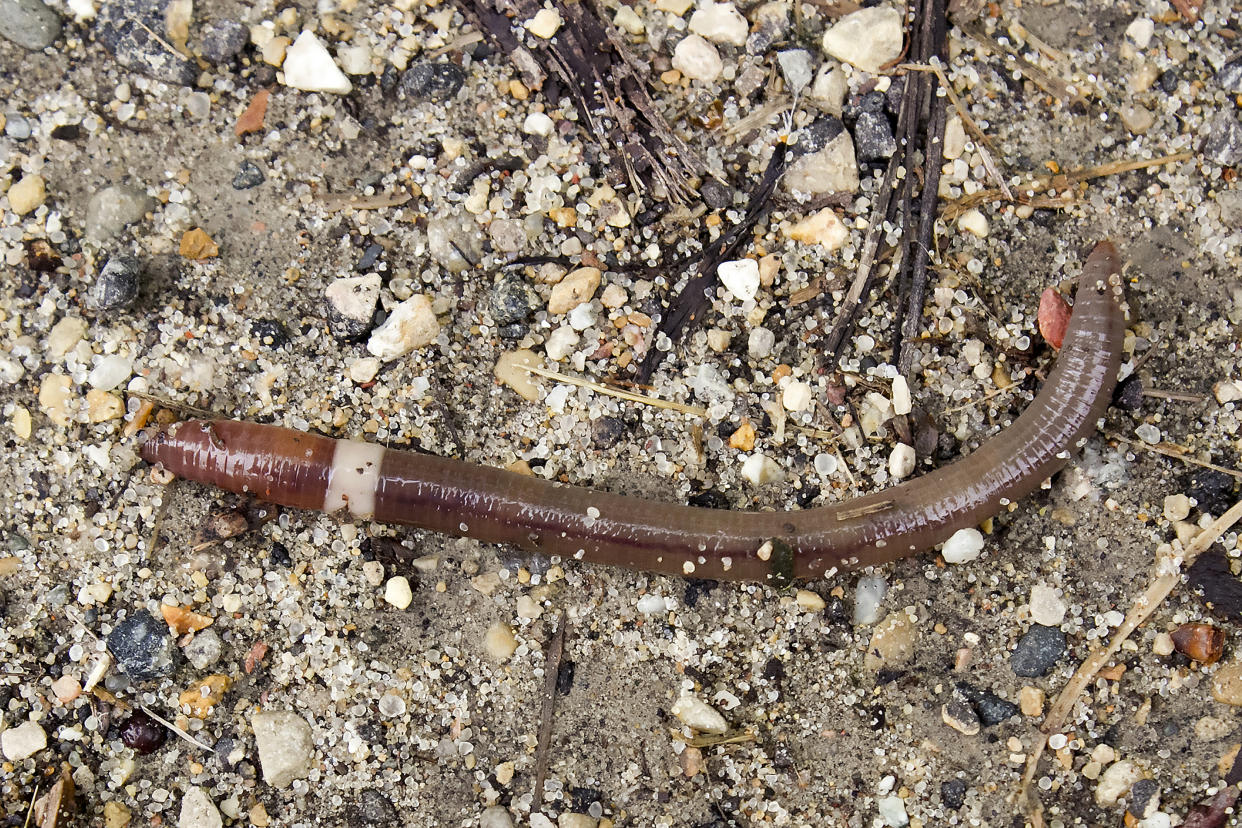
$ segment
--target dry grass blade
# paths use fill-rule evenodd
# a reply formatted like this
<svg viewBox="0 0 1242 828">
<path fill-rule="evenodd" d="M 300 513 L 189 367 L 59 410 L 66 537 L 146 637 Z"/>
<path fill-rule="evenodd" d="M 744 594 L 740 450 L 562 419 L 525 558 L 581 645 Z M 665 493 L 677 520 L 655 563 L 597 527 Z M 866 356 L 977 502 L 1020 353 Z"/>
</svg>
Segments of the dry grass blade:
<svg viewBox="0 0 1242 828">
<path fill-rule="evenodd" d="M 1105 436 L 1111 439 L 1119 441 L 1138 449 L 1161 455 L 1193 465 L 1213 470 L 1229 475 L 1238 479 L 1242 479 L 1242 471 L 1199 460 L 1188 455 L 1190 450 L 1184 447 L 1164 443 L 1152 445 L 1111 432 L 1105 432 Z"/>
<path fill-rule="evenodd" d="M 543 696 L 541 705 L 539 730 L 535 755 L 534 786 L 531 813 L 537 812 L 541 806 L 544 783 L 547 773 L 549 761 L 549 751 L 557 693 L 557 686 L 561 663 L 563 658 L 568 625 L 565 611 L 561 610 L 557 617 L 557 627 L 548 645 L 545 656 Z"/>
</svg>

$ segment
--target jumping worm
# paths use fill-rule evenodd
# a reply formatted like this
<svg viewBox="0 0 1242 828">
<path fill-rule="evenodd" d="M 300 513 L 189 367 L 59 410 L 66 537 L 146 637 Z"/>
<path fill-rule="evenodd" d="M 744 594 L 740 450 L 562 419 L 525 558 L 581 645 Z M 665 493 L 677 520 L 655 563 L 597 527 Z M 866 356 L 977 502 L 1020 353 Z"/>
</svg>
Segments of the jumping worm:
<svg viewBox="0 0 1242 828">
<path fill-rule="evenodd" d="M 905 483 L 838 504 L 789 512 L 730 512 L 654 502 L 570 486 L 431 455 L 392 450 L 373 444 L 325 437 L 274 426 L 223 420 L 180 422 L 156 434 L 142 446 L 142 456 L 177 475 L 294 508 L 350 512 L 354 517 L 403 524 L 609 565 L 706 578 L 778 583 L 898 559 L 930 548 L 1029 493 L 1064 464 L 1105 411 L 1117 379 L 1125 327 L 1120 271 L 1116 249 L 1106 241 L 1097 245 L 1085 264 L 1069 326 L 1054 369 L 1036 398 L 1011 425 L 963 459 Z"/>
</svg>

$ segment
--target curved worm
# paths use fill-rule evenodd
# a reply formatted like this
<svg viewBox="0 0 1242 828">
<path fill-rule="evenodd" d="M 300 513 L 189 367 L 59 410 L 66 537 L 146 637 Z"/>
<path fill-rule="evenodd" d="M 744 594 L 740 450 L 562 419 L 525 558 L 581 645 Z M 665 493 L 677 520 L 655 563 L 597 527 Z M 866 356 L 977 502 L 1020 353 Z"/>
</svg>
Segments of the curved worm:
<svg viewBox="0 0 1242 828">
<path fill-rule="evenodd" d="M 146 441 L 142 457 L 180 476 L 291 507 L 350 513 L 355 517 L 404 524 L 593 562 L 647 571 L 708 578 L 778 583 L 894 560 L 935 546 L 962 528 L 973 526 L 1031 491 L 1065 463 L 1106 410 L 1117 378 L 1126 323 L 1117 250 L 1108 242 L 1097 245 L 1086 262 L 1066 336 L 1054 368 L 1039 394 L 1012 424 L 963 459 L 905 483 L 838 504 L 789 512 L 732 512 L 661 503 L 560 484 L 461 461 L 265 425 L 223 420 L 178 422 Z"/>
</svg>

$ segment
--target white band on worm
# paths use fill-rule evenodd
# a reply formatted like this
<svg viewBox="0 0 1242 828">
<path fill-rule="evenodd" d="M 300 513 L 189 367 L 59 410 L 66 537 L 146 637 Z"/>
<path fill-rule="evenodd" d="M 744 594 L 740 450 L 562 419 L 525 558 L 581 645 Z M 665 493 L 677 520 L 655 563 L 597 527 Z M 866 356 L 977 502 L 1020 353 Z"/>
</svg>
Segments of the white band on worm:
<svg viewBox="0 0 1242 828">
<path fill-rule="evenodd" d="M 374 514 L 376 489 L 378 485 L 383 446 L 368 443 L 338 439 L 335 446 L 323 510 L 330 513 L 346 507 L 355 517 L 368 518 Z"/>
</svg>

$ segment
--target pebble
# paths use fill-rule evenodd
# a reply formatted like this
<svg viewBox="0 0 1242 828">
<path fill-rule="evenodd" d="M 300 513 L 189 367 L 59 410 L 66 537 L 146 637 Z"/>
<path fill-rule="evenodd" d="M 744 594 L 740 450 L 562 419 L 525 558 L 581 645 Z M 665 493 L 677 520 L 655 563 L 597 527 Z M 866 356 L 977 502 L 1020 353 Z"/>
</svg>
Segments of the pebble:
<svg viewBox="0 0 1242 828">
<path fill-rule="evenodd" d="M 220 637 L 214 630 L 207 629 L 195 634 L 194 638 L 182 649 L 186 658 L 196 669 L 201 671 L 206 670 L 218 662 L 222 653 L 222 641 Z"/>
<path fill-rule="evenodd" d="M 547 307 L 548 313 L 556 315 L 566 313 L 592 298 L 601 281 L 602 273 L 597 267 L 580 267 L 566 274 L 562 280 L 552 288 Z"/>
<path fill-rule="evenodd" d="M 1221 405 L 1242 400 L 1242 383 L 1227 380 L 1215 383 L 1213 387 L 1214 396 Z"/>
<path fill-rule="evenodd" d="M 577 332 L 569 325 L 562 325 L 552 332 L 548 337 L 545 343 L 545 355 L 553 361 L 561 361 L 573 353 L 581 338 Z"/>
<path fill-rule="evenodd" d="M 398 609 L 403 610 L 409 607 L 413 599 L 413 592 L 408 579 L 404 576 L 394 576 L 388 580 L 385 587 L 384 598 L 385 602 Z"/>
<path fill-rule="evenodd" d="M 337 65 L 325 46 L 313 32 L 307 30 L 302 32 L 288 49 L 282 66 L 285 85 L 304 91 L 348 94 L 353 88 L 348 78 Z"/>
<path fill-rule="evenodd" d="M 29 139 L 32 134 L 32 128 L 29 120 L 23 116 L 17 113 L 8 113 L 5 117 L 5 123 L 4 128 L 6 136 L 18 141 L 24 141 Z"/>
<path fill-rule="evenodd" d="M 81 684 L 77 678 L 70 674 L 66 673 L 52 682 L 51 689 L 59 704 L 68 704 L 80 696 L 82 689 Z"/>
<path fill-rule="evenodd" d="M 859 578 L 855 590 L 853 620 L 854 626 L 863 626 L 876 623 L 880 618 L 880 609 L 888 588 L 886 579 L 882 576 L 864 576 Z"/>
<path fill-rule="evenodd" d="M 1235 706 L 1242 706 L 1242 661 L 1235 661 L 1221 668 L 1214 674 L 1212 682 L 1212 694 L 1214 699 L 1219 702 Z"/>
<path fill-rule="evenodd" d="M 1136 819 L 1141 820 L 1153 815 L 1159 807 L 1160 801 L 1160 788 L 1154 780 L 1147 778 L 1142 778 L 1135 782 L 1131 788 L 1128 796 L 1127 813 Z"/>
<path fill-rule="evenodd" d="M 507 810 L 502 806 L 497 805 L 486 808 L 481 815 L 479 824 L 480 828 L 513 828 L 513 822 Z"/>
<path fill-rule="evenodd" d="M 789 91 L 794 94 L 798 94 L 810 84 L 814 76 L 814 70 L 811 53 L 804 49 L 791 49 L 778 52 L 777 57 L 778 64 L 784 77 Z"/>
<path fill-rule="evenodd" d="M 1050 627 L 1059 627 L 1063 621 L 1067 610 L 1066 605 L 1058 596 L 1055 589 L 1044 584 L 1037 584 L 1032 587 L 1029 604 L 1032 619 L 1038 624 Z"/>
<path fill-rule="evenodd" d="M 838 250 L 849 239 L 849 232 L 832 208 L 826 207 L 786 229 L 784 234 L 789 238 L 805 244 L 819 244 L 831 252 Z"/>
<path fill-rule="evenodd" d="M 35 210 L 46 201 L 46 190 L 44 178 L 37 174 L 30 174 L 23 177 L 9 188 L 7 193 L 10 207 L 17 215 L 25 215 Z"/>
<path fill-rule="evenodd" d="M 1114 806 L 1117 802 L 1137 781 L 1143 777 L 1142 771 L 1131 760 L 1121 760 L 1109 766 L 1100 776 L 1095 792 L 1095 802 L 1101 807 L 1108 808 Z"/>
<path fill-rule="evenodd" d="M 723 63 L 715 47 L 707 40 L 701 36 L 692 34 L 679 42 L 675 48 L 672 63 L 673 68 L 677 69 L 690 79 L 708 83 L 714 82 L 723 70 Z"/>
<path fill-rule="evenodd" d="M 39 0 L 0 0 L 0 35 L 27 50 L 39 51 L 53 44 L 61 32 L 62 22 L 59 15 Z"/>
<path fill-rule="evenodd" d="M 527 134 L 545 137 L 551 136 L 555 129 L 555 124 L 551 117 L 542 112 L 532 112 L 524 119 L 522 130 Z"/>
<path fill-rule="evenodd" d="M 72 380 L 63 374 L 47 373 L 41 381 L 38 396 L 39 405 L 53 423 L 61 427 L 66 427 L 71 423 L 73 414 L 73 400 L 71 392 Z"/>
<path fill-rule="evenodd" d="M 984 539 L 982 533 L 974 528 L 965 528 L 957 531 L 943 544 L 941 555 L 947 563 L 960 564 L 975 560 L 979 557 L 984 547 Z"/>
<path fill-rule="evenodd" d="M 91 305 L 98 310 L 111 310 L 129 306 L 137 297 L 140 289 L 141 263 L 135 256 L 119 254 L 110 257 L 96 278 L 89 295 Z"/>
<path fill-rule="evenodd" d="M 58 321 L 49 332 L 45 346 L 45 355 L 53 362 L 61 360 L 83 340 L 87 333 L 88 327 L 86 321 L 78 317 L 68 316 Z"/>
<path fill-rule="evenodd" d="M 715 42 L 728 44 L 741 47 L 746 44 L 749 26 L 745 18 L 731 2 L 716 3 L 711 0 L 705 0 L 689 19 L 689 32 Z"/>
<path fill-rule="evenodd" d="M 382 285 L 382 278 L 377 272 L 363 275 L 337 278 L 327 287 L 324 294 L 327 320 L 331 333 L 339 342 L 346 343 L 359 340 L 370 332 Z"/>
<path fill-rule="evenodd" d="M 821 612 L 825 609 L 827 605 L 823 598 L 817 593 L 811 590 L 803 589 L 798 589 L 795 594 L 795 603 L 802 609 L 808 612 Z"/>
<path fill-rule="evenodd" d="M 903 800 L 898 795 L 881 796 L 877 801 L 877 808 L 878 814 L 884 825 L 893 828 L 903 828 L 908 825 L 910 821 Z"/>
<path fill-rule="evenodd" d="M 965 804 L 965 797 L 968 790 L 966 783 L 963 780 L 955 779 L 944 781 L 941 785 L 941 798 L 947 808 L 954 810 L 958 810 Z"/>
<path fill-rule="evenodd" d="M 770 354 L 775 344 L 775 334 L 769 329 L 762 327 L 756 327 L 749 332 L 747 348 L 749 356 L 753 358 L 762 359 Z"/>
<path fill-rule="evenodd" d="M 110 0 L 99 5 L 97 22 L 94 27 L 94 35 L 116 58 L 121 65 L 159 81 L 185 86 L 192 86 L 200 74 L 195 63 L 165 45 L 166 19 L 170 9 L 178 0 Z M 160 33 L 160 37 L 151 37 L 151 32 Z"/>
<path fill-rule="evenodd" d="M 960 689 L 955 689 L 949 700 L 942 705 L 941 712 L 942 721 L 947 725 L 957 731 L 969 736 L 979 734 L 981 727 L 980 719 L 971 702 Z"/>
<path fill-rule="evenodd" d="M 912 409 L 912 401 L 911 394 L 907 380 L 901 375 L 894 378 L 892 385 L 892 408 L 894 415 L 906 415 L 911 413 Z"/>
<path fill-rule="evenodd" d="M 311 727 L 303 717 L 291 711 L 260 711 L 250 717 L 265 782 L 277 788 L 289 787 L 294 780 L 306 778 L 312 772 L 314 761 L 314 751 Z"/>
<path fill-rule="evenodd" d="M 1204 131 L 1203 137 L 1202 154 L 1207 160 L 1222 166 L 1232 166 L 1242 163 L 1242 123 L 1232 109 L 1225 109 L 1217 113 Z"/>
<path fill-rule="evenodd" d="M 1119 106 L 1119 114 L 1123 123 L 1130 132 L 1136 135 L 1145 134 L 1155 124 L 1155 114 L 1150 110 L 1139 104 Z"/>
<path fill-rule="evenodd" d="M 976 688 L 964 682 L 959 682 L 957 687 L 972 703 L 981 723 L 985 727 L 992 727 L 1019 714 L 1018 706 L 998 696 L 990 690 Z"/>
<path fill-rule="evenodd" d="M 856 158 L 865 161 L 874 161 L 890 157 L 897 150 L 897 143 L 887 116 L 881 111 L 863 110 L 856 119 L 853 136 Z"/>
<path fill-rule="evenodd" d="M 534 36 L 544 39 L 549 39 L 553 37 L 563 24 L 563 20 L 559 12 L 551 8 L 540 8 L 533 17 L 524 23 L 525 28 Z"/>
<path fill-rule="evenodd" d="M 201 43 L 200 54 L 204 59 L 213 64 L 222 64 L 232 60 L 243 50 L 249 41 L 249 29 L 243 24 L 230 18 L 210 22 L 204 26 Z"/>
<path fill-rule="evenodd" d="M 842 115 L 845 96 L 848 94 L 848 82 L 844 70 L 837 64 L 829 62 L 824 64 L 816 75 L 809 94 L 812 99 L 823 107 L 825 111 L 838 118 Z"/>
<path fill-rule="evenodd" d="M 1158 427 L 1150 423 L 1142 423 L 1134 429 L 1135 433 L 1143 442 L 1154 445 L 1160 443 L 1162 439 L 1161 431 Z"/>
<path fill-rule="evenodd" d="M 959 116 L 955 114 L 946 123 L 943 154 L 945 159 L 949 161 L 955 160 L 964 154 L 967 142 L 967 135 L 963 122 Z"/>
<path fill-rule="evenodd" d="M 115 800 L 110 800 L 105 802 L 103 808 L 104 828 L 126 828 L 130 823 L 132 819 L 132 815 L 128 807 L 122 803 Z"/>
<path fill-rule="evenodd" d="M 979 209 L 973 208 L 963 213 L 957 220 L 957 225 L 960 230 L 967 232 L 979 238 L 984 238 L 988 235 L 989 227 L 987 220 Z"/>
<path fill-rule="evenodd" d="M 882 66 L 898 58 L 902 52 L 904 26 L 901 12 L 889 6 L 878 6 L 859 10 L 844 16 L 824 33 L 822 44 L 825 53 L 841 61 L 868 72 L 878 72 Z"/>
<path fill-rule="evenodd" d="M 1154 636 L 1152 644 L 1152 650 L 1154 654 L 1161 656 L 1169 656 L 1176 650 L 1171 635 L 1162 632 Z"/>
<path fill-rule="evenodd" d="M 398 828 L 402 823 L 397 810 L 388 797 L 378 790 L 369 787 L 360 792 L 355 803 L 350 807 L 350 826 L 369 826 L 373 828 Z"/>
<path fill-rule="evenodd" d="M 169 637 L 167 624 L 156 620 L 147 610 L 137 610 L 114 627 L 107 639 L 108 649 L 117 660 L 121 668 L 130 678 L 141 681 L 158 679 L 172 674 L 177 664 L 177 652 L 173 640 Z"/>
<path fill-rule="evenodd" d="M 1163 503 L 1163 514 L 1165 518 L 1171 521 L 1177 521 L 1186 519 L 1189 515 L 1191 507 L 1190 499 L 1184 494 L 1173 494 L 1165 497 Z"/>
<path fill-rule="evenodd" d="M 1155 30 L 1155 23 L 1148 17 L 1139 17 L 1134 20 L 1126 27 L 1125 34 L 1139 50 L 1145 49 L 1149 46 Z"/>
<path fill-rule="evenodd" d="M 191 786 L 183 793 L 177 825 L 178 828 L 222 828 L 223 823 L 221 814 L 203 787 Z"/>
<path fill-rule="evenodd" d="M 484 651 L 494 660 L 503 661 L 511 657 L 517 648 L 518 643 L 509 625 L 501 621 L 489 627 L 484 636 Z"/>
<path fill-rule="evenodd" d="M 440 327 L 432 308 L 430 299 L 426 295 L 418 294 L 394 307 L 385 322 L 371 334 L 366 347 L 369 353 L 384 361 L 394 360 L 414 350 L 431 344 L 439 335 Z"/>
<path fill-rule="evenodd" d="M 758 487 L 782 481 L 784 477 L 784 471 L 780 464 L 760 452 L 754 452 L 742 463 L 741 476 L 754 486 Z"/>
<path fill-rule="evenodd" d="M 510 271 L 500 276 L 490 291 L 490 305 L 492 317 L 497 324 L 504 327 L 523 323 L 537 306 L 537 299 L 526 280 L 521 274 Z"/>
<path fill-rule="evenodd" d="M 1016 675 L 1026 677 L 1040 677 L 1046 675 L 1065 653 L 1067 647 L 1065 635 L 1060 629 L 1039 625 L 1030 628 L 1021 638 L 1010 656 L 1010 667 Z"/>
<path fill-rule="evenodd" d="M 233 189 L 240 191 L 254 188 L 265 182 L 265 175 L 262 169 L 252 161 L 246 160 L 240 164 L 238 171 L 234 176 L 231 182 Z"/>
<path fill-rule="evenodd" d="M 671 711 L 682 723 L 701 733 L 712 734 L 722 734 L 728 731 L 728 723 L 718 711 L 696 696 L 691 694 L 683 694 L 672 706 Z"/>
<path fill-rule="evenodd" d="M 812 387 L 806 382 L 795 380 L 789 382 L 782 391 L 782 404 L 787 411 L 798 412 L 806 410 L 811 406 L 814 396 Z"/>
<path fill-rule="evenodd" d="M 532 374 L 523 368 L 529 366 L 537 366 L 540 360 L 534 352 L 523 349 L 504 353 L 499 357 L 494 369 L 494 375 L 501 382 L 511 388 L 524 399 L 533 402 L 539 400 L 539 386 L 534 382 Z"/>
<path fill-rule="evenodd" d="M 1028 685 L 1023 687 L 1019 692 L 1019 706 L 1022 713 L 1027 716 L 1032 717 L 1042 716 L 1045 699 L 1045 694 L 1042 689 Z"/>
<path fill-rule="evenodd" d="M 526 247 L 528 240 L 525 223 L 517 219 L 494 219 L 488 229 L 491 240 L 495 249 L 504 253 L 517 253 Z"/>
<path fill-rule="evenodd" d="M 826 141 L 823 146 L 807 152 L 792 163 L 783 179 L 783 186 L 789 193 L 800 193 L 813 196 L 840 193 L 856 193 L 860 185 L 857 160 L 853 141 L 850 135 L 843 129 Z"/>
<path fill-rule="evenodd" d="M 717 273 L 721 283 L 734 297 L 743 302 L 754 299 L 760 286 L 760 272 L 758 262 L 753 259 L 744 259 L 731 261 L 721 262 L 718 267 Z"/>
<path fill-rule="evenodd" d="M 912 617 L 904 610 L 898 610 L 891 613 L 875 627 L 864 660 L 864 668 L 870 672 L 877 672 L 882 669 L 888 669 L 905 664 L 912 658 L 918 636 L 918 628 Z"/>
<path fill-rule="evenodd" d="M 913 446 L 903 443 L 896 443 L 888 459 L 888 466 L 889 474 L 895 479 L 903 479 L 913 472 L 916 462 L 916 454 Z"/>
<path fill-rule="evenodd" d="M 408 68 L 404 74 L 397 90 L 399 97 L 420 101 L 443 102 L 455 97 L 465 82 L 465 71 L 451 61 L 416 63 Z"/>
<path fill-rule="evenodd" d="M 649 593 L 640 597 L 636 603 L 636 607 L 639 613 L 646 615 L 663 615 L 667 610 L 667 600 L 663 596 Z"/>
<path fill-rule="evenodd" d="M 105 188 L 92 196 L 87 207 L 85 222 L 85 229 L 87 238 L 98 243 L 109 241 L 117 236 L 129 225 L 143 219 L 148 211 L 154 207 L 154 201 L 140 188 L 126 183 Z"/>
<path fill-rule="evenodd" d="M 1222 657 L 1225 640 L 1224 631 L 1211 625 L 1202 623 L 1188 623 L 1180 625 L 1170 636 L 1177 651 L 1197 662 L 1206 665 L 1214 664 Z"/>
<path fill-rule="evenodd" d="M 1230 94 L 1242 94 L 1242 52 L 1239 52 L 1226 61 L 1216 75 L 1217 82 L 1223 90 Z"/>
<path fill-rule="evenodd" d="M 14 762 L 22 761 L 47 747 L 47 737 L 45 732 L 39 724 L 33 721 L 27 721 L 14 727 L 9 727 L 0 734 L 0 748 L 7 759 Z"/>
</svg>

